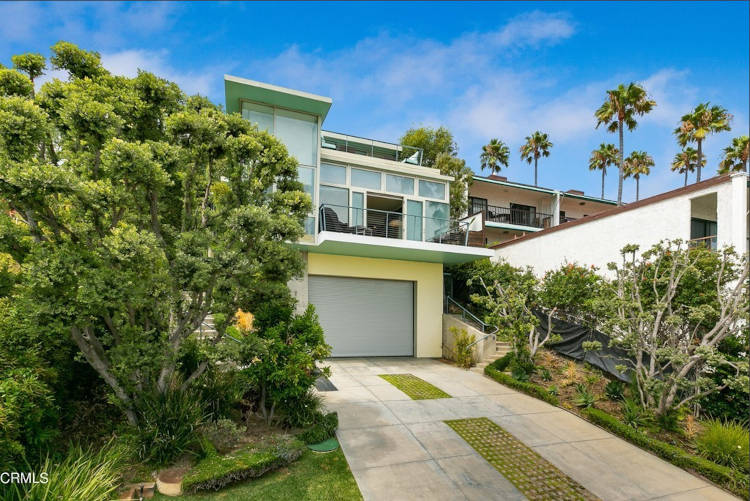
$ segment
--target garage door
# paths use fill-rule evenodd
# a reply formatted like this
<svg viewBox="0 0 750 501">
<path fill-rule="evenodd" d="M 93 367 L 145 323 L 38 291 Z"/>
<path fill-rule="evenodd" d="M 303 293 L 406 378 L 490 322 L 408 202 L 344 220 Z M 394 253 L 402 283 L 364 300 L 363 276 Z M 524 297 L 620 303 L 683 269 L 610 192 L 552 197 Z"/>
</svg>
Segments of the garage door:
<svg viewBox="0 0 750 501">
<path fill-rule="evenodd" d="M 413 282 L 324 276 L 312 276 L 308 277 L 309 291 L 309 302 L 315 306 L 328 344 L 332 346 L 332 356 L 412 356 L 414 343 L 414 291 Z"/>
</svg>

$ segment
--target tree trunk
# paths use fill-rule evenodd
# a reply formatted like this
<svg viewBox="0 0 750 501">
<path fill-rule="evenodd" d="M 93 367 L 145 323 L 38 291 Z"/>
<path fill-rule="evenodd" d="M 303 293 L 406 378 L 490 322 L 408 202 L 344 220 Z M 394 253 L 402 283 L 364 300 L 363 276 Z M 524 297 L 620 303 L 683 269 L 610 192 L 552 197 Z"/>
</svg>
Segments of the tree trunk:
<svg viewBox="0 0 750 501">
<path fill-rule="evenodd" d="M 686 165 L 685 172 L 684 180 L 684 184 L 685 188 L 687 186 L 688 178 L 688 169 Z"/>
<path fill-rule="evenodd" d="M 619 148 L 620 146 L 619 155 L 619 164 L 618 187 L 618 195 L 617 202 L 618 206 L 622 205 L 623 180 L 624 174 L 624 154 L 623 149 L 624 145 L 623 130 L 623 120 L 619 120 Z"/>
<path fill-rule="evenodd" d="M 534 161 L 534 176 L 535 186 L 538 186 L 537 167 L 537 162 L 538 160 L 535 156 Z"/>
<path fill-rule="evenodd" d="M 639 177 L 636 177 L 636 201 L 640 200 L 639 199 Z"/>
<path fill-rule="evenodd" d="M 602 174 L 601 193 L 601 198 L 604 199 L 605 183 L 606 168 L 602 168 Z"/>
<path fill-rule="evenodd" d="M 698 139 L 697 142 L 697 155 L 698 159 L 696 173 L 697 171 L 697 177 L 696 182 L 700 182 L 701 181 L 701 177 L 702 155 L 702 140 Z"/>
</svg>

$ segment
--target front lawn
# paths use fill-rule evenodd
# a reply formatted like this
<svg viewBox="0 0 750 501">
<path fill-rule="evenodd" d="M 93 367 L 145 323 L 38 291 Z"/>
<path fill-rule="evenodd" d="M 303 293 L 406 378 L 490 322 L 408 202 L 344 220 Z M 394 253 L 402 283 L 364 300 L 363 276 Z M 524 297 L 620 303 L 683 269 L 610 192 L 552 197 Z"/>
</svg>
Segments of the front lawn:
<svg viewBox="0 0 750 501">
<path fill-rule="evenodd" d="M 259 500 L 267 501 L 306 500 L 362 500 L 361 495 L 342 451 L 338 450 L 324 455 L 307 450 L 298 460 L 287 467 L 271 472 L 260 478 L 242 483 L 219 491 L 196 495 L 189 495 L 173 498 L 157 494 L 154 499 L 164 501 L 172 499 L 183 501 L 215 500 L 236 501 Z"/>
</svg>

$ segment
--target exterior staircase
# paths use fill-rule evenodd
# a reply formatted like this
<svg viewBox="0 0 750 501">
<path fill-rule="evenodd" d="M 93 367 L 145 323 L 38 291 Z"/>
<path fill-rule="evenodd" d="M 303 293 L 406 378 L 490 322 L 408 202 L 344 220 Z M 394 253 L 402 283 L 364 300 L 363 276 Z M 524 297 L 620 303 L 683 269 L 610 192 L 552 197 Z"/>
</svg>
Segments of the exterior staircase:
<svg viewBox="0 0 750 501">
<path fill-rule="evenodd" d="M 208 314 L 202 323 L 196 331 L 195 331 L 199 339 L 210 339 L 214 337 L 217 333 L 214 323 L 213 314 Z"/>
<path fill-rule="evenodd" d="M 472 371 L 484 374 L 484 368 L 491 363 L 500 358 L 504 356 L 511 351 L 511 346 L 509 342 L 503 341 L 496 341 L 496 352 L 487 357 L 475 366 L 471 368 Z"/>
</svg>

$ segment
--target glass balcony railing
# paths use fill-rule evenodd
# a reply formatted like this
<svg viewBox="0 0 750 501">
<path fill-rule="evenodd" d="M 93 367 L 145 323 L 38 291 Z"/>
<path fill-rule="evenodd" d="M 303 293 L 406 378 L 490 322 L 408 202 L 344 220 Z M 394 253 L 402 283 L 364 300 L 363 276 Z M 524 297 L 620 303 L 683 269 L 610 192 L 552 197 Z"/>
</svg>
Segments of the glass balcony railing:
<svg viewBox="0 0 750 501">
<path fill-rule="evenodd" d="M 423 152 L 421 148 L 385 142 L 353 136 L 326 131 L 321 131 L 321 148 L 331 150 L 341 151 L 414 165 L 422 165 L 422 160 Z"/>
<path fill-rule="evenodd" d="M 470 221 L 461 221 L 426 217 L 406 214 L 397 212 L 329 204 L 322 204 L 319 209 L 319 231 L 327 231 L 357 235 L 386 238 L 460 245 L 465 246 L 470 245 Z"/>
</svg>

